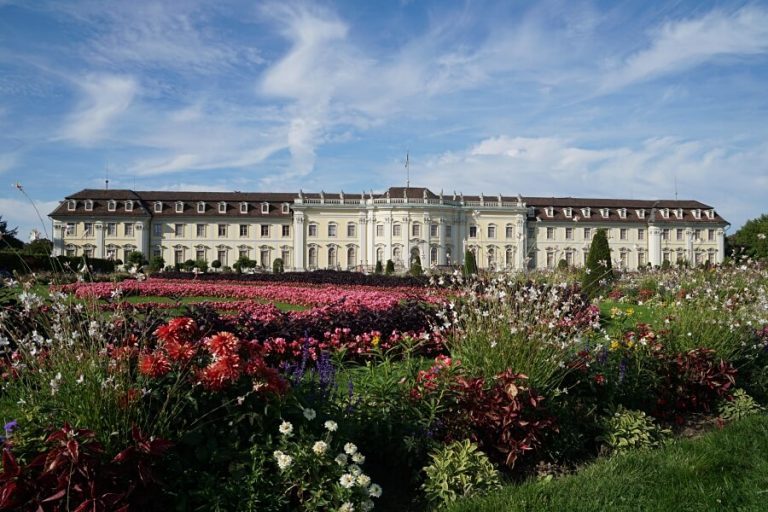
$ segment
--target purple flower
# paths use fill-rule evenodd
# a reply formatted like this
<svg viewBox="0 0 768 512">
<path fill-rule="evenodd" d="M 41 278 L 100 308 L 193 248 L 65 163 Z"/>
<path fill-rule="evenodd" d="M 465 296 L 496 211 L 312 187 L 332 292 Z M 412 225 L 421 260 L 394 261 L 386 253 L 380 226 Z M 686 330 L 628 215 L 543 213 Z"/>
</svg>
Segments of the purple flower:
<svg viewBox="0 0 768 512">
<path fill-rule="evenodd" d="M 13 420 L 5 424 L 3 428 L 6 433 L 6 434 L 10 434 L 13 430 L 17 428 L 17 420 Z"/>
</svg>

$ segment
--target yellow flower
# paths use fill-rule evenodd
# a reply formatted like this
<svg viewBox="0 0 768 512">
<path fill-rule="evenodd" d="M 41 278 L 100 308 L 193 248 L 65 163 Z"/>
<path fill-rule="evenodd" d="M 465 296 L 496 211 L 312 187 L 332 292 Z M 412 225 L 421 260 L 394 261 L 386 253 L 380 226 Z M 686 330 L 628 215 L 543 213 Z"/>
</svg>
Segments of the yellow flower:
<svg viewBox="0 0 768 512">
<path fill-rule="evenodd" d="M 627 343 L 627 347 L 630 349 L 631 349 L 635 346 L 635 342 L 634 341 L 630 341 Z"/>
<path fill-rule="evenodd" d="M 611 307 L 610 313 L 611 317 L 615 317 L 620 316 L 621 312 L 620 308 L 614 307 L 612 309 Z"/>
<path fill-rule="evenodd" d="M 633 316 L 634 312 L 634 309 L 632 308 L 628 308 L 625 312 L 627 316 Z"/>
<path fill-rule="evenodd" d="M 374 348 L 378 347 L 380 341 L 380 337 L 379 335 L 375 335 L 372 339 L 371 344 Z"/>
<path fill-rule="evenodd" d="M 610 350 L 613 351 L 618 350 L 621 346 L 619 342 L 615 340 L 612 340 L 610 346 Z"/>
</svg>

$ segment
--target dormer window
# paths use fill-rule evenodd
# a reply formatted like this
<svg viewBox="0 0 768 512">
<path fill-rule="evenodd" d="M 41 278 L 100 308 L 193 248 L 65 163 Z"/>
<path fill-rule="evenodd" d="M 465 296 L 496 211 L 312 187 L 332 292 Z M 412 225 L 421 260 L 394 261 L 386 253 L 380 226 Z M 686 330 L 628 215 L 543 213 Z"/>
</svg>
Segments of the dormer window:
<svg viewBox="0 0 768 512">
<path fill-rule="evenodd" d="M 591 209 L 588 207 L 584 208 L 581 209 L 581 210 L 583 217 L 588 218 L 592 217 L 591 216 Z"/>
<path fill-rule="evenodd" d="M 682 208 L 679 208 L 674 211 L 675 216 L 677 219 L 681 219 L 683 216 L 683 212 Z"/>
<path fill-rule="evenodd" d="M 693 211 L 692 209 L 692 214 L 695 219 L 698 220 L 701 218 L 701 210 L 699 209 L 694 209 Z"/>
<path fill-rule="evenodd" d="M 226 213 L 227 206 L 226 202 L 222 202 L 224 201 L 218 203 L 218 213 L 222 214 Z"/>
<path fill-rule="evenodd" d="M 76 210 L 77 202 L 76 200 L 69 200 L 68 203 L 68 211 L 74 211 Z"/>
<path fill-rule="evenodd" d="M 128 212 L 132 212 L 133 210 L 133 201 L 131 200 L 129 200 L 125 202 L 125 211 Z"/>
<path fill-rule="evenodd" d="M 248 203 L 246 202 L 241 202 L 240 205 L 240 212 L 241 214 L 245 214 L 248 213 Z"/>
<path fill-rule="evenodd" d="M 200 201 L 200 202 L 197 203 L 197 213 L 205 213 L 205 202 Z"/>
<path fill-rule="evenodd" d="M 713 209 L 709 210 L 707 210 L 706 213 L 708 219 L 714 219 L 715 217 L 715 210 Z"/>
<path fill-rule="evenodd" d="M 85 200 L 84 205 L 86 211 L 93 211 L 93 201 L 91 200 Z"/>
<path fill-rule="evenodd" d="M 116 211 L 116 201 L 114 200 L 109 200 L 107 206 L 107 208 L 109 212 L 113 212 Z"/>
<path fill-rule="evenodd" d="M 285 214 L 291 213 L 290 212 L 290 207 L 288 203 L 283 203 L 282 206 L 282 213 Z"/>
<path fill-rule="evenodd" d="M 661 210 L 661 214 L 664 219 L 667 219 L 669 216 L 669 209 L 667 208 L 665 208 Z"/>
<path fill-rule="evenodd" d="M 267 202 L 265 202 L 261 204 L 261 213 L 264 214 L 268 214 L 269 212 L 269 203 Z"/>
<path fill-rule="evenodd" d="M 618 214 L 621 219 L 626 219 L 627 215 L 627 210 L 626 208 L 622 208 L 618 210 Z"/>
<path fill-rule="evenodd" d="M 178 213 L 183 213 L 184 207 L 184 203 L 180 201 L 177 201 L 175 205 L 175 212 Z"/>
<path fill-rule="evenodd" d="M 154 204 L 154 212 L 157 213 L 161 213 L 163 208 L 163 203 L 160 201 L 156 201 Z"/>
<path fill-rule="evenodd" d="M 565 217 L 570 218 L 572 218 L 572 208 L 568 207 L 563 210 Z"/>
<path fill-rule="evenodd" d="M 637 209 L 636 212 L 638 218 L 643 219 L 645 218 L 645 209 Z"/>
<path fill-rule="evenodd" d="M 549 217 L 553 217 L 554 215 L 554 207 L 550 206 L 545 209 L 545 211 L 547 216 Z"/>
<path fill-rule="evenodd" d="M 610 210 L 607 208 L 601 208 L 600 211 L 602 218 L 608 218 L 610 213 Z"/>
</svg>

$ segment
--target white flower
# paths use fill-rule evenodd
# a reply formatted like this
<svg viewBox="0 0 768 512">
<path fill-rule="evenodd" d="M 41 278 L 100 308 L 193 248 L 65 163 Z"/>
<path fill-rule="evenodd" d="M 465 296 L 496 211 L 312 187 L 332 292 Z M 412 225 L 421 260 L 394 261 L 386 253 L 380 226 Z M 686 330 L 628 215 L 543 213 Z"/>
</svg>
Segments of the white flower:
<svg viewBox="0 0 768 512">
<path fill-rule="evenodd" d="M 323 441 L 319 441 L 315 442 L 312 448 L 313 452 L 317 455 L 321 455 L 325 454 L 328 448 L 328 444 Z"/>
<path fill-rule="evenodd" d="M 356 479 L 354 475 L 347 473 L 345 473 L 340 477 L 339 482 L 341 486 L 347 489 L 351 488 L 354 486 Z"/>
<path fill-rule="evenodd" d="M 277 450 L 273 452 L 273 455 L 275 459 L 278 459 L 284 455 L 283 451 Z"/>
<path fill-rule="evenodd" d="M 379 498 L 382 494 L 382 489 L 379 485 L 374 483 L 368 488 L 368 495 L 374 498 Z"/>
<path fill-rule="evenodd" d="M 334 432 L 338 429 L 338 425 L 335 421 L 331 420 L 327 420 L 324 424 L 324 427 L 330 432 Z"/>
<path fill-rule="evenodd" d="M 282 454 L 277 458 L 277 463 L 280 470 L 284 470 L 288 468 L 292 464 L 293 460 L 293 459 L 290 455 Z"/>
<path fill-rule="evenodd" d="M 343 466 L 347 464 L 347 455 L 345 454 L 340 454 L 335 457 L 335 461 L 339 466 Z"/>
<path fill-rule="evenodd" d="M 350 442 L 344 445 L 344 450 L 346 454 L 352 455 L 357 452 L 357 448 L 355 444 L 354 444 Z"/>
<path fill-rule="evenodd" d="M 358 464 L 363 464 L 365 461 L 365 457 L 362 453 L 358 452 L 357 452 L 352 455 L 352 461 Z"/>
<path fill-rule="evenodd" d="M 279 427 L 279 431 L 282 435 L 289 436 L 292 434 L 293 430 L 293 426 L 290 422 L 286 421 L 283 421 Z"/>
<path fill-rule="evenodd" d="M 361 510 L 364 512 L 368 512 L 374 509 L 374 505 L 373 501 L 369 500 L 365 501 L 366 502 L 361 503 Z"/>
<path fill-rule="evenodd" d="M 84 382 L 84 376 L 82 373 L 77 380 L 76 378 L 76 383 L 81 384 Z"/>
<path fill-rule="evenodd" d="M 362 470 L 359 466 L 355 464 L 351 464 L 348 468 L 349 472 L 356 477 L 362 474 Z"/>
<path fill-rule="evenodd" d="M 316 417 L 316 413 L 313 409 L 309 408 L 305 408 L 307 409 L 304 409 L 303 414 L 306 419 L 311 421 L 312 420 Z"/>
<path fill-rule="evenodd" d="M 356 479 L 357 483 L 358 486 L 367 488 L 371 483 L 371 478 L 367 475 L 363 474 L 359 474 Z"/>
<path fill-rule="evenodd" d="M 354 512 L 354 505 L 350 502 L 346 502 L 337 510 L 340 512 Z"/>
</svg>

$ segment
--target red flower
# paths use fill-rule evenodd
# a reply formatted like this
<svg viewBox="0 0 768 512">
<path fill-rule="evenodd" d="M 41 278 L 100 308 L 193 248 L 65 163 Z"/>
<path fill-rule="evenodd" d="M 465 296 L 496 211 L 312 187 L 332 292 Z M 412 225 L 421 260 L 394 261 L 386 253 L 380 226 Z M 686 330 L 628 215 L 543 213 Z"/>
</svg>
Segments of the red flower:
<svg viewBox="0 0 768 512">
<path fill-rule="evenodd" d="M 141 374 L 155 378 L 162 376 L 169 372 L 171 368 L 170 362 L 164 354 L 158 351 L 152 353 L 142 354 L 139 360 L 139 371 Z"/>
<path fill-rule="evenodd" d="M 595 375 L 594 380 L 597 385 L 601 386 L 605 385 L 606 381 L 606 377 L 602 374 L 599 374 Z"/>
<path fill-rule="evenodd" d="M 237 381 L 241 374 L 240 362 L 240 357 L 236 354 L 228 354 L 220 357 L 198 373 L 199 382 L 206 388 L 210 390 L 222 390 L 226 385 Z"/>
<path fill-rule="evenodd" d="M 240 344 L 239 339 L 234 334 L 227 332 L 220 332 L 215 335 L 207 338 L 204 342 L 211 354 L 217 357 L 223 357 L 229 355 L 236 354 Z"/>
<path fill-rule="evenodd" d="M 187 362 L 193 358 L 197 350 L 193 344 L 189 343 L 183 343 L 173 340 L 164 342 L 164 347 L 168 355 L 172 361 Z"/>
</svg>

